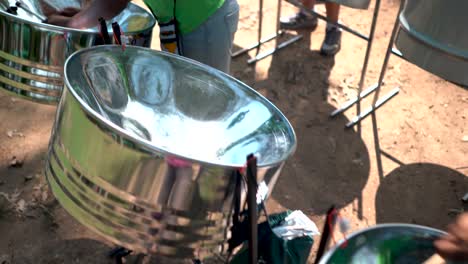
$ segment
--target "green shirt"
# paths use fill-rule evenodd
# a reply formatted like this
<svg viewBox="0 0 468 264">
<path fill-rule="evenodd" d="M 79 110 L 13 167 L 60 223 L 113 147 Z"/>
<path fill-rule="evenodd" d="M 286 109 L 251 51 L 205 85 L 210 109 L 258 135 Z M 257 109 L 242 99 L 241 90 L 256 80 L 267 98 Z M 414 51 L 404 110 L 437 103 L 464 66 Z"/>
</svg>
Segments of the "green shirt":
<svg viewBox="0 0 468 264">
<path fill-rule="evenodd" d="M 173 18 L 174 12 L 174 2 L 176 2 L 176 17 L 180 33 L 185 34 L 191 32 L 199 26 L 222 6 L 225 0 L 144 0 L 145 4 L 149 7 L 159 23 L 167 23 Z"/>
</svg>

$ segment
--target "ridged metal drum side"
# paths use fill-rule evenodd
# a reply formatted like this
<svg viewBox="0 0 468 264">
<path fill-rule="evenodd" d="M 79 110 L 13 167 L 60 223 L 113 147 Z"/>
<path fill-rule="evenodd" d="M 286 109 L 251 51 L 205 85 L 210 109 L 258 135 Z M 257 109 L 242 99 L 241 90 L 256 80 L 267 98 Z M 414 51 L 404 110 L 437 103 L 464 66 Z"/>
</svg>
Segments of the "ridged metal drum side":
<svg viewBox="0 0 468 264">
<path fill-rule="evenodd" d="M 64 63 L 63 59 L 54 63 L 52 62 L 52 58 L 59 56 L 60 52 L 63 54 L 63 49 L 57 49 L 58 40 L 53 41 L 52 45 L 48 46 L 54 50 L 50 52 L 45 52 L 45 43 L 50 43 L 52 38 L 59 35 L 38 30 L 34 27 L 27 24 L 14 22 L 10 17 L 0 16 L 0 87 L 10 92 L 32 100 L 48 103 L 56 102 L 60 95 L 63 84 L 63 66 L 58 66 Z M 54 56 L 45 56 L 47 53 Z M 48 35 L 47 39 L 43 38 Z"/>
<path fill-rule="evenodd" d="M 95 45 L 99 37 L 98 33 L 94 30 L 83 31 L 63 28 L 24 19 L 5 12 L 0 3 L 0 88 L 12 94 L 26 99 L 49 104 L 56 104 L 59 100 L 63 85 L 63 66 L 68 56 L 77 50 Z M 116 20 L 128 19 L 132 12 L 140 12 L 140 29 L 134 25 L 129 26 L 128 37 L 131 45 L 150 47 L 152 30 L 155 23 L 154 18 L 140 7 L 130 4 L 126 11 L 119 15 Z"/>
<path fill-rule="evenodd" d="M 65 91 L 59 109 L 50 145 L 46 169 L 46 176 L 54 195 L 67 211 L 81 223 L 113 242 L 139 252 L 182 258 L 205 257 L 223 251 L 222 246 L 230 236 L 229 232 L 236 180 L 236 169 L 192 163 L 187 163 L 182 167 L 172 164 L 162 155 L 141 147 L 131 139 L 114 132 L 81 109 L 79 103 Z M 259 181 L 276 179 L 280 166 L 259 169 Z"/>
</svg>

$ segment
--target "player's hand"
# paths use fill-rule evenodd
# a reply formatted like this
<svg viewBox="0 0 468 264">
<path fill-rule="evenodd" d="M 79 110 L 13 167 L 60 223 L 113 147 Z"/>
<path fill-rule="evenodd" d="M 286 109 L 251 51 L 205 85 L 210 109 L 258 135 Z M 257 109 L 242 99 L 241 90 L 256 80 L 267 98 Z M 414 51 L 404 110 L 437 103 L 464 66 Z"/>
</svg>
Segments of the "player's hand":
<svg viewBox="0 0 468 264">
<path fill-rule="evenodd" d="M 434 244 L 439 255 L 448 260 L 459 261 L 468 261 L 468 213 L 462 213 L 456 220 L 456 221 L 448 226 L 447 234 L 435 242 Z"/>
<path fill-rule="evenodd" d="M 80 9 L 71 7 L 68 7 L 62 10 L 47 14 L 47 23 L 54 25 L 65 27 L 76 27 L 71 22 L 73 18 L 76 14 L 80 12 Z"/>
</svg>

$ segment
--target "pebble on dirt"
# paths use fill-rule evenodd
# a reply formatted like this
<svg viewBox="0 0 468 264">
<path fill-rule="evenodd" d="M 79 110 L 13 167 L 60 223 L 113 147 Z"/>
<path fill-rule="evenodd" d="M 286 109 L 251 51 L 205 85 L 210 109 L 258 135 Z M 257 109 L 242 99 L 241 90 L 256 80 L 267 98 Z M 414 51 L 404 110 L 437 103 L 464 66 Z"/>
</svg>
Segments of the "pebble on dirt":
<svg viewBox="0 0 468 264">
<path fill-rule="evenodd" d="M 9 166 L 9 167 L 18 168 L 22 167 L 24 162 L 23 160 L 19 159 L 15 156 L 13 156 L 10 161 Z"/>
</svg>

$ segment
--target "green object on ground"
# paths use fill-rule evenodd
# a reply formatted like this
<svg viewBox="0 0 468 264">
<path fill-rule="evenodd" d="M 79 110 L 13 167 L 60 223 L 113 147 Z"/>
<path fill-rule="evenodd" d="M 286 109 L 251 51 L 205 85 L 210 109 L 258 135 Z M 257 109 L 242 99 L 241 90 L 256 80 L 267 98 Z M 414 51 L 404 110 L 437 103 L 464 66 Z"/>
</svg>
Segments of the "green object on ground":
<svg viewBox="0 0 468 264">
<path fill-rule="evenodd" d="M 311 236 L 306 236 L 287 240 L 277 236 L 272 230 L 272 229 L 280 224 L 292 211 L 287 211 L 277 214 L 271 215 L 268 217 L 268 221 L 259 224 L 258 229 L 258 249 L 259 263 L 278 264 L 306 264 L 314 241 Z M 247 240 L 241 249 L 231 260 L 230 264 L 244 264 L 249 263 L 249 253 L 247 244 Z"/>
</svg>

